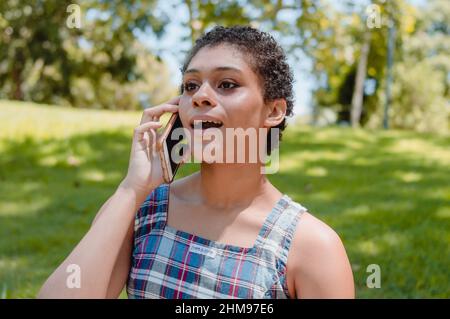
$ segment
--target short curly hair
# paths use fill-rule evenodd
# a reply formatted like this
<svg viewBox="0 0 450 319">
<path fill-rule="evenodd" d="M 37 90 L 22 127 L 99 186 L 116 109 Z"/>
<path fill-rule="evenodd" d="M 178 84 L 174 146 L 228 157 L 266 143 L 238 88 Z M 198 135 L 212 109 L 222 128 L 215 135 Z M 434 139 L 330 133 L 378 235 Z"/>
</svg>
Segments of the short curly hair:
<svg viewBox="0 0 450 319">
<path fill-rule="evenodd" d="M 293 93 L 293 84 L 294 80 L 293 73 L 287 61 L 287 58 L 283 49 L 270 34 L 248 26 L 235 25 L 229 27 L 217 26 L 197 39 L 194 45 L 187 55 L 180 71 L 184 75 L 187 68 L 192 59 L 202 48 L 207 46 L 214 47 L 223 44 L 227 44 L 231 45 L 248 58 L 250 66 L 260 80 L 262 90 L 264 103 L 272 101 L 279 98 L 285 99 L 287 105 L 286 116 L 292 116 L 294 100 Z M 282 122 L 274 127 L 279 128 L 279 142 L 282 137 L 282 132 L 287 125 L 285 117 Z M 272 149 L 278 145 L 271 145 L 270 132 L 270 128 L 267 138 L 267 152 L 270 156 Z M 183 84 L 180 88 L 181 95 L 183 92 Z"/>
</svg>

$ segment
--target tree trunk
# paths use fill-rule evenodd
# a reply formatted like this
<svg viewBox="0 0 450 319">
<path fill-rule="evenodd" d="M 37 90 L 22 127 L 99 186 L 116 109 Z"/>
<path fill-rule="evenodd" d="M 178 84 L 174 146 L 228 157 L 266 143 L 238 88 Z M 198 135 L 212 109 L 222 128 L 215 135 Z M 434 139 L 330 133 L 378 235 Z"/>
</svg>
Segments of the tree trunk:
<svg viewBox="0 0 450 319">
<path fill-rule="evenodd" d="M 13 89 L 10 96 L 14 100 L 23 100 L 22 82 L 22 73 L 24 62 L 23 54 L 19 51 L 16 55 L 16 58 L 13 64 L 11 72 L 11 77 L 13 84 Z"/>
<path fill-rule="evenodd" d="M 354 89 L 352 98 L 351 113 L 351 121 L 352 127 L 359 127 L 363 107 L 364 85 L 366 79 L 367 69 L 367 64 L 370 48 L 371 34 L 370 30 L 366 30 L 364 36 L 363 43 L 360 56 L 358 63 Z"/>
<path fill-rule="evenodd" d="M 186 2 L 185 2 L 188 8 L 189 18 L 188 25 L 190 29 L 191 43 L 192 47 L 194 45 L 196 37 L 196 31 L 193 24 L 194 24 L 194 14 L 193 5 L 191 0 L 186 0 Z"/>
<path fill-rule="evenodd" d="M 14 65 L 12 72 L 13 90 L 11 93 L 11 98 L 14 100 L 23 100 L 22 84 L 20 70 L 16 67 Z"/>
</svg>

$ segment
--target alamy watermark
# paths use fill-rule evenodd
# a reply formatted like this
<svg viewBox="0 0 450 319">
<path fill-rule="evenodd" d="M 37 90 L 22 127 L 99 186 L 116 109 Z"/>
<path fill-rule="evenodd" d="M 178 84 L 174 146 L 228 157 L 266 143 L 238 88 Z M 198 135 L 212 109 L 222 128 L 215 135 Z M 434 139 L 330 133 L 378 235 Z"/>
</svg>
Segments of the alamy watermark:
<svg viewBox="0 0 450 319">
<path fill-rule="evenodd" d="M 366 7 L 366 13 L 367 15 L 366 24 L 369 29 L 377 28 L 381 28 L 382 25 L 381 10 L 379 6 L 375 4 L 371 4 Z"/>
<path fill-rule="evenodd" d="M 392 19 L 389 19 L 387 15 L 382 15 L 382 11 L 380 6 L 376 4 L 371 4 L 366 7 L 366 8 L 365 12 L 367 16 L 366 20 L 366 24 L 369 29 L 372 29 L 377 28 L 377 29 L 381 28 L 385 26 L 391 27 L 393 23 Z"/>
<path fill-rule="evenodd" d="M 71 13 L 68 16 L 66 20 L 66 26 L 71 29 L 75 28 L 79 29 L 82 27 L 81 18 L 81 9 L 79 5 L 75 4 L 71 4 L 67 6 L 66 11 L 67 13 Z"/>
<path fill-rule="evenodd" d="M 274 146 L 279 146 L 279 128 L 269 128 L 225 128 L 225 136 L 221 129 L 217 128 L 210 128 L 203 130 L 200 120 L 194 124 L 193 135 L 187 128 L 176 128 L 168 138 L 175 142 L 181 140 L 186 142 L 179 142 L 171 151 L 171 158 L 177 164 L 181 162 L 189 163 L 193 160 L 194 163 L 259 163 L 263 165 L 260 170 L 262 174 L 273 174 L 279 171 L 279 147 L 273 147 L 269 157 L 267 153 L 267 135 L 270 134 L 270 144 Z M 193 156 L 185 156 L 190 151 Z"/>
<path fill-rule="evenodd" d="M 69 264 L 66 269 L 66 272 L 69 273 L 66 280 L 66 284 L 67 288 L 72 289 L 77 288 L 77 289 L 81 288 L 81 268 L 79 265 L 75 264 Z"/>
<path fill-rule="evenodd" d="M 366 271 L 366 272 L 371 273 L 367 278 L 366 281 L 366 286 L 371 289 L 374 288 L 381 288 L 381 269 L 379 265 L 377 264 L 371 264 L 367 266 Z"/>
</svg>

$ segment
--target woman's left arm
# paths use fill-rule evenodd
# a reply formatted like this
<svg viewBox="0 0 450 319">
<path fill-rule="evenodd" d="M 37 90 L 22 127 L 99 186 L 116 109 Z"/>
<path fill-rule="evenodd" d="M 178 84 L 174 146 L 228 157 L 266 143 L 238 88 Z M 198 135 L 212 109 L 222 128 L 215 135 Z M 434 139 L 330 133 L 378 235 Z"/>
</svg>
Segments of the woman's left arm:
<svg viewBox="0 0 450 319">
<path fill-rule="evenodd" d="M 334 230 L 318 219 L 308 213 L 304 213 L 301 217 L 294 236 L 288 259 L 288 270 L 292 275 L 296 296 L 298 298 L 335 298 L 339 299 L 355 297 L 353 274 L 349 260 L 341 240 Z"/>
</svg>

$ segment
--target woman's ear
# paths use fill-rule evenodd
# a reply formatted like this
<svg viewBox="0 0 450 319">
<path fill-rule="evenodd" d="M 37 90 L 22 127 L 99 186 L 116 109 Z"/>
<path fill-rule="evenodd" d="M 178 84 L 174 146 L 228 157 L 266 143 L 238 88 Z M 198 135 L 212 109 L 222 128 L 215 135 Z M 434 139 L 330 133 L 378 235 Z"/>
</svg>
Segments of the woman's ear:
<svg viewBox="0 0 450 319">
<path fill-rule="evenodd" d="M 266 113 L 266 117 L 264 123 L 264 127 L 274 127 L 281 123 L 282 121 L 285 117 L 287 107 L 286 100 L 284 99 L 277 99 L 272 101 L 267 104 Z"/>
</svg>

